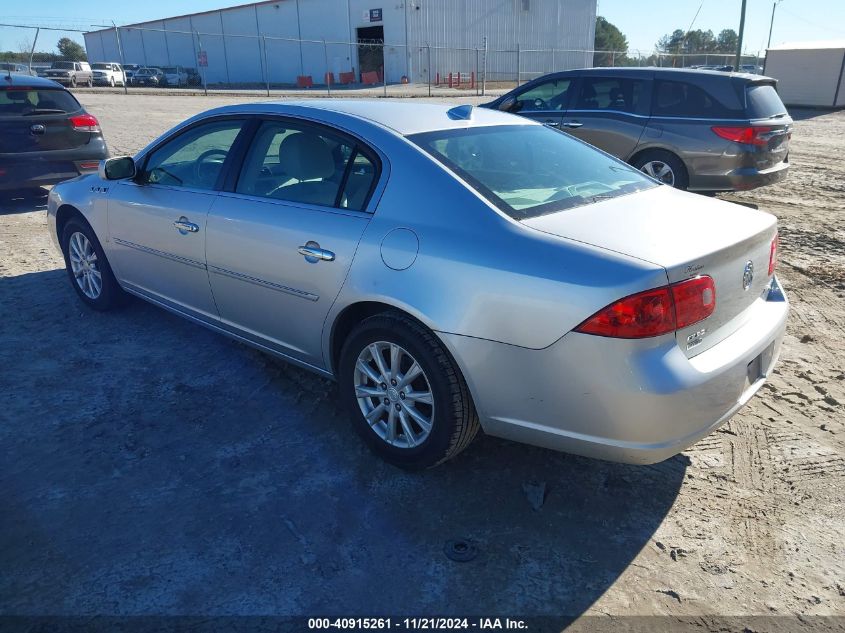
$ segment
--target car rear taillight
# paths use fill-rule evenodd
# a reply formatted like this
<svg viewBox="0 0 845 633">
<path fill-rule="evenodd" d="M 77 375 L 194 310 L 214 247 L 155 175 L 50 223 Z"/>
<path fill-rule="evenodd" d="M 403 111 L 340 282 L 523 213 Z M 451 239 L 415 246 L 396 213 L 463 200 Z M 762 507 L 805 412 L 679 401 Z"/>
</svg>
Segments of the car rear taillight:
<svg viewBox="0 0 845 633">
<path fill-rule="evenodd" d="M 772 127 L 766 127 L 744 126 L 739 127 L 727 126 L 713 126 L 712 131 L 720 137 L 734 142 L 759 146 L 764 146 L 768 144 L 768 138 L 761 138 L 772 131 Z"/>
<path fill-rule="evenodd" d="M 576 327 L 575 331 L 582 333 L 615 338 L 644 338 L 662 335 L 688 326 L 707 318 L 714 312 L 716 303 L 715 285 L 711 277 L 704 275 L 663 287 L 642 292 L 624 298 L 604 308 Z"/>
<path fill-rule="evenodd" d="M 777 265 L 778 259 L 779 241 L 779 237 L 777 232 L 771 243 L 770 250 L 770 256 L 768 268 L 768 276 L 771 276 L 774 272 Z"/>
<path fill-rule="evenodd" d="M 101 131 L 99 125 L 98 121 L 93 115 L 87 114 L 82 114 L 69 117 L 69 120 L 74 131 L 96 133 Z"/>
</svg>

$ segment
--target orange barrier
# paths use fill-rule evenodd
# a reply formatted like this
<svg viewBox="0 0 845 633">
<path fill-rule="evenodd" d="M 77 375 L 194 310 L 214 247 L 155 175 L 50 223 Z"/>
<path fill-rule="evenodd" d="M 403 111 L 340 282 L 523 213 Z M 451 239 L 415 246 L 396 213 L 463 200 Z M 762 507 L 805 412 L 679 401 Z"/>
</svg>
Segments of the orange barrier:
<svg viewBox="0 0 845 633">
<path fill-rule="evenodd" d="M 361 80 L 363 84 L 372 85 L 379 83 L 379 73 L 376 71 L 371 71 L 369 72 L 363 72 L 361 75 Z"/>
<path fill-rule="evenodd" d="M 308 88 L 313 87 L 313 80 L 311 76 L 298 76 L 296 84 L 298 88 Z"/>
<path fill-rule="evenodd" d="M 355 74 L 353 70 L 349 72 L 343 72 L 339 73 L 340 83 L 343 84 L 351 84 L 355 82 Z"/>
</svg>

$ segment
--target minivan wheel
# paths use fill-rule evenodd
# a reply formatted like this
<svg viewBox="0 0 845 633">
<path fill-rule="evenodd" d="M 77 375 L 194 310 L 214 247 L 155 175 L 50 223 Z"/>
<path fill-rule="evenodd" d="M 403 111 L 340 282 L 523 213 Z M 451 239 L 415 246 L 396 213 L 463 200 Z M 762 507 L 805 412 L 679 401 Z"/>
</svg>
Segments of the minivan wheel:
<svg viewBox="0 0 845 633">
<path fill-rule="evenodd" d="M 79 218 L 70 218 L 62 231 L 61 245 L 67 270 L 71 283 L 81 300 L 89 306 L 97 310 L 104 311 L 117 307 L 125 302 L 126 294 L 120 287 L 115 278 L 101 246 L 90 226 Z"/>
<path fill-rule="evenodd" d="M 431 332 L 416 322 L 400 314 L 384 313 L 366 319 L 353 329 L 342 348 L 338 368 L 338 374 L 341 396 L 350 413 L 353 425 L 372 451 L 390 463 L 409 471 L 432 467 L 453 457 L 469 445 L 479 429 L 478 417 L 463 376 L 446 350 Z"/>
<path fill-rule="evenodd" d="M 634 163 L 634 166 L 643 172 L 662 183 L 679 189 L 686 190 L 688 186 L 688 177 L 686 169 L 682 161 L 676 156 L 668 151 L 658 150 L 644 152 Z"/>
</svg>

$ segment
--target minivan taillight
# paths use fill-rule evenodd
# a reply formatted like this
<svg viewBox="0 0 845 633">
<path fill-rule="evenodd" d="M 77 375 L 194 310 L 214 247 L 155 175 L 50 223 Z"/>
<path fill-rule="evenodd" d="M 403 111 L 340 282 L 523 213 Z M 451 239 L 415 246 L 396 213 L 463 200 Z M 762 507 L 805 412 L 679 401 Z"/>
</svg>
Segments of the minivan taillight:
<svg viewBox="0 0 845 633">
<path fill-rule="evenodd" d="M 688 326 L 707 318 L 714 312 L 716 304 L 715 284 L 711 276 L 703 275 L 663 287 L 642 292 L 626 297 L 604 308 L 576 327 L 575 331 L 582 333 L 615 338 L 647 338 L 669 333 Z"/>
<path fill-rule="evenodd" d="M 99 125 L 98 120 L 92 115 L 86 113 L 86 114 L 71 116 L 69 120 L 74 131 L 96 133 L 101 131 Z"/>
<path fill-rule="evenodd" d="M 778 261 L 779 239 L 779 235 L 776 233 L 771 243 L 770 248 L 770 256 L 768 268 L 768 276 L 771 276 L 774 272 Z"/>
<path fill-rule="evenodd" d="M 751 126 L 743 126 L 739 127 L 729 126 L 713 126 L 712 131 L 720 137 L 733 142 L 760 146 L 764 146 L 768 144 L 768 138 L 761 137 L 771 132 L 773 128 L 763 126 L 759 127 Z"/>
</svg>

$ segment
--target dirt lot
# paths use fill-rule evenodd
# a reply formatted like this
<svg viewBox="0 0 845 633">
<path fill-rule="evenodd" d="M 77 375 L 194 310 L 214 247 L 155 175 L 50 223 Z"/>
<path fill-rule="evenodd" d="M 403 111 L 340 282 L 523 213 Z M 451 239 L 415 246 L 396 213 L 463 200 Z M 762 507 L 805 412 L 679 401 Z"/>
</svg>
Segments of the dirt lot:
<svg viewBox="0 0 845 633">
<path fill-rule="evenodd" d="M 720 630 L 716 616 L 845 615 L 845 372 L 845 113 L 797 112 L 789 179 L 776 187 L 725 197 L 771 211 L 780 218 L 782 253 L 779 271 L 793 305 L 781 363 L 768 385 L 732 422 L 681 455 L 652 467 L 625 466 L 583 459 L 484 437 L 451 464 L 418 475 L 400 472 L 372 457 L 354 436 L 335 403 L 334 384 L 274 360 L 139 301 L 119 313 L 95 314 L 77 301 L 47 234 L 43 200 L 28 198 L 0 202 L 0 569 L 0 614 L 161 614 L 514 615 L 697 615 L 698 630 Z M 102 124 L 113 154 L 132 153 L 184 117 L 231 100 L 220 97 L 84 94 L 81 100 Z M 477 544 L 479 556 L 466 564 L 444 557 L 444 542 L 465 537 Z M 524 486 L 544 482 L 548 493 L 540 510 L 531 509 Z"/>
</svg>

